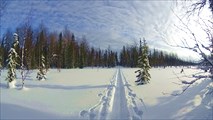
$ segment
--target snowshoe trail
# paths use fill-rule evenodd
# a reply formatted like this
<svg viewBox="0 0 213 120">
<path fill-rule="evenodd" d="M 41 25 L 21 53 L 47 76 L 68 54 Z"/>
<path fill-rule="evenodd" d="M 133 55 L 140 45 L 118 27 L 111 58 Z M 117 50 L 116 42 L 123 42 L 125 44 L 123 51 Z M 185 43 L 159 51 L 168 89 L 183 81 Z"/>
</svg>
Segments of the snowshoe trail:
<svg viewBox="0 0 213 120">
<path fill-rule="evenodd" d="M 99 102 L 88 110 L 83 110 L 80 112 L 80 116 L 91 120 L 96 119 L 104 120 L 109 119 L 116 119 L 123 120 L 128 119 L 141 120 L 142 118 L 143 111 L 138 107 L 137 103 L 142 103 L 142 106 L 144 106 L 143 100 L 142 99 L 137 97 L 137 96 L 130 87 L 131 86 L 126 79 L 124 75 L 121 71 L 119 67 L 117 70 L 110 81 L 110 83 L 106 89 L 101 93 L 98 94 L 99 97 L 101 97 Z"/>
</svg>

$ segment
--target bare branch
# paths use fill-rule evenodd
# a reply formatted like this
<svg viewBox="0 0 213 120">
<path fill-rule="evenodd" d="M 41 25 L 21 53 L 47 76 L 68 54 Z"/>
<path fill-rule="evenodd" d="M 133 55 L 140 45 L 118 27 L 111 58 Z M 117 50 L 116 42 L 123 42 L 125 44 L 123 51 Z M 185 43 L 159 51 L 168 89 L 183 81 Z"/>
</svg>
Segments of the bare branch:
<svg viewBox="0 0 213 120">
<path fill-rule="evenodd" d="M 180 82 L 181 80 L 177 74 L 173 71 L 173 74 L 177 77 Z"/>
<path fill-rule="evenodd" d="M 182 90 L 180 93 L 175 93 L 174 95 L 174 93 L 170 95 L 174 96 L 178 96 L 182 94 L 192 85 L 199 80 L 202 80 L 202 78 L 207 78 L 207 76 L 197 76 L 193 75 L 193 77 L 197 78 L 196 79 L 191 81 L 185 81 L 183 80 L 181 81 L 182 85 L 188 85 L 183 89 Z"/>
<path fill-rule="evenodd" d="M 190 6 L 189 10 L 187 10 L 186 14 L 188 18 L 192 15 L 196 13 L 198 14 L 198 17 L 200 13 L 206 4 L 207 2 L 207 0 L 201 0 L 198 2 L 194 3 Z"/>
<path fill-rule="evenodd" d="M 191 37 L 195 42 L 195 47 L 193 48 L 188 47 L 190 46 L 185 46 L 183 43 L 183 46 L 179 45 L 176 45 L 176 47 L 184 48 L 189 49 L 193 51 L 198 53 L 200 55 L 207 61 L 212 65 L 210 66 L 213 66 L 213 62 L 212 61 L 208 59 L 207 55 L 202 51 L 201 47 L 205 49 L 207 48 L 206 46 L 201 43 L 201 42 L 197 40 L 197 37 L 196 37 L 194 32 L 190 29 L 188 25 L 184 22 L 183 21 L 172 9 L 173 14 L 176 16 L 183 26 L 183 29 L 178 27 L 177 28 L 181 30 L 183 32 L 187 34 L 189 31 L 189 34 Z M 202 1 L 204 2 L 194 4 L 194 6 L 205 5 L 201 3 L 205 2 L 206 1 Z M 208 32 L 206 33 L 208 36 L 213 36 L 210 34 L 213 34 Z M 183 30 L 185 29 L 188 31 Z M 211 40 L 212 37 L 210 37 Z"/>
<path fill-rule="evenodd" d="M 182 85 L 182 84 L 174 82 L 171 82 L 178 85 Z"/>
</svg>

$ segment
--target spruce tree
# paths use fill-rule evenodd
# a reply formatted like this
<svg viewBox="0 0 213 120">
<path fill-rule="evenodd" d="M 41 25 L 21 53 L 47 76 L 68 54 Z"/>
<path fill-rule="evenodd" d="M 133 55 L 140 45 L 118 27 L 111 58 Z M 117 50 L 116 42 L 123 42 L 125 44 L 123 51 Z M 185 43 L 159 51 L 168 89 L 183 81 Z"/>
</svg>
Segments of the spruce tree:
<svg viewBox="0 0 213 120">
<path fill-rule="evenodd" d="M 36 78 L 41 81 L 46 80 L 46 73 L 45 62 L 45 58 L 43 54 L 42 53 L 41 60 L 41 66 L 39 68 L 39 72 L 38 70 L 37 77 Z"/>
<path fill-rule="evenodd" d="M 138 78 L 136 82 L 137 82 L 138 85 L 145 84 L 149 83 L 151 77 L 149 73 L 150 68 L 151 68 L 149 64 L 148 53 L 148 47 L 145 39 L 143 40 L 143 44 L 142 48 L 138 49 L 142 51 L 139 51 L 139 53 L 141 53 L 138 59 L 138 67 L 141 69 L 135 72 L 139 72 L 139 73 L 136 77 Z M 141 44 L 141 41 L 140 42 Z"/>
<path fill-rule="evenodd" d="M 18 55 L 15 49 L 19 44 L 18 37 L 18 36 L 15 32 L 14 35 L 14 42 L 12 46 L 9 51 L 7 62 L 8 62 L 7 66 L 8 70 L 8 74 L 6 80 L 7 82 L 8 80 L 8 88 L 15 88 L 15 86 L 16 80 L 15 82 L 16 76 L 16 66 L 18 65 L 17 62 Z"/>
</svg>

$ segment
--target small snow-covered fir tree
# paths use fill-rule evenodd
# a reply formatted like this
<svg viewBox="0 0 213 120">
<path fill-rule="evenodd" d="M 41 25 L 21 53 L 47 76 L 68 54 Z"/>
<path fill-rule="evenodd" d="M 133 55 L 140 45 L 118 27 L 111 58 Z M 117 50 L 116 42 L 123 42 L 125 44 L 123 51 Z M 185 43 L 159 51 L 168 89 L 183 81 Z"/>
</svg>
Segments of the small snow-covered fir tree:
<svg viewBox="0 0 213 120">
<path fill-rule="evenodd" d="M 140 47 L 141 52 L 140 50 L 141 53 L 138 59 L 138 67 L 142 69 L 139 69 L 141 70 L 135 71 L 139 73 L 136 77 L 137 77 L 137 80 L 134 82 L 137 82 L 138 85 L 145 84 L 149 83 L 151 77 L 149 73 L 149 71 L 151 67 L 149 64 L 148 53 L 148 48 L 145 38 L 143 41 L 143 45 L 141 49 Z M 141 40 L 140 43 L 141 45 Z"/>
<path fill-rule="evenodd" d="M 15 49 L 19 44 L 18 37 L 18 36 L 15 32 L 14 34 L 14 41 L 13 45 L 9 51 L 7 62 L 8 62 L 7 66 L 8 70 L 8 74 L 6 80 L 7 82 L 8 80 L 8 88 L 15 88 L 16 86 L 15 87 L 16 79 L 15 81 L 16 77 L 16 66 L 18 65 L 17 62 L 18 55 Z"/>
<path fill-rule="evenodd" d="M 45 58 L 42 53 L 41 60 L 41 67 L 40 65 L 39 70 L 37 74 L 37 79 L 42 81 L 45 80 L 46 80 L 46 73 L 45 62 Z"/>
</svg>

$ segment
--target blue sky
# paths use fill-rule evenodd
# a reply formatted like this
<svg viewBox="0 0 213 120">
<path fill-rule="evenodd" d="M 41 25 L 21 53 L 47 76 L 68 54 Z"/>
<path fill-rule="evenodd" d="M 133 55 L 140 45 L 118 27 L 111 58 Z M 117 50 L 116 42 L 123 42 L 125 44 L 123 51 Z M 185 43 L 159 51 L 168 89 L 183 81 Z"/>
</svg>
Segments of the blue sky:
<svg viewBox="0 0 213 120">
<path fill-rule="evenodd" d="M 115 50 L 120 50 L 123 45 L 133 45 L 139 41 L 139 39 L 145 37 L 150 47 L 169 51 L 176 52 L 181 55 L 185 57 L 191 57 L 184 54 L 184 50 L 171 47 L 164 42 L 166 38 L 172 38 L 167 36 L 174 33 L 170 30 L 171 25 L 174 24 L 174 16 L 171 10 L 177 7 L 177 3 L 170 1 L 142 1 L 138 0 L 132 1 L 133 0 L 116 1 L 104 0 L 90 1 L 84 0 L 80 1 L 74 0 L 75 1 L 69 0 L 12 0 L 8 2 L 7 7 L 3 10 L 2 23 L 2 33 L 9 28 L 13 29 L 25 21 L 26 21 L 26 18 L 30 18 L 32 24 L 37 27 L 39 23 L 43 23 L 50 31 L 62 31 L 66 25 L 73 33 L 74 33 L 79 37 L 85 35 L 90 45 L 97 47 L 104 48 L 110 47 Z M 162 37 L 162 33 L 164 37 Z"/>
</svg>

